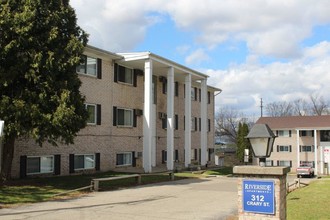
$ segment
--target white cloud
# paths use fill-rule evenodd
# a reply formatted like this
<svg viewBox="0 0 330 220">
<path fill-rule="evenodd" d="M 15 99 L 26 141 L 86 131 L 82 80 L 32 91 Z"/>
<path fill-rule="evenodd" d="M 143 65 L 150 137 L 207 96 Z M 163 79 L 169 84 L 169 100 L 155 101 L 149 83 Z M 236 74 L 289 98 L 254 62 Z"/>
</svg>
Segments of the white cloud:
<svg viewBox="0 0 330 220">
<path fill-rule="evenodd" d="M 189 45 L 183 45 L 176 47 L 176 51 L 180 54 L 183 55 L 187 53 L 188 53 L 191 48 L 191 46 Z"/>
<path fill-rule="evenodd" d="M 247 114 L 259 112 L 260 98 L 264 99 L 264 105 L 271 102 L 278 101 L 292 101 L 299 98 L 308 99 L 310 94 L 316 93 L 325 98 L 325 100 L 330 100 L 329 88 L 330 82 L 330 42 L 322 42 L 312 47 L 308 48 L 303 51 L 303 58 L 294 60 L 292 62 L 284 63 L 277 62 L 265 65 L 258 64 L 254 63 L 250 64 L 243 64 L 238 66 L 232 67 L 227 70 L 207 70 L 206 73 L 211 76 L 208 82 L 212 85 L 220 88 L 224 91 L 217 97 L 217 105 L 227 105 L 235 108 L 238 106 Z M 306 59 L 311 56 L 320 58 L 310 60 L 306 63 Z M 250 102 L 252 98 L 254 101 Z"/>
<path fill-rule="evenodd" d="M 304 58 L 308 60 L 309 59 L 322 59 L 327 56 L 330 56 L 330 42 L 324 41 L 323 41 L 312 47 L 305 48 L 304 53 Z"/>
<path fill-rule="evenodd" d="M 210 60 L 208 53 L 210 49 L 215 50 L 219 44 L 229 44 L 227 47 L 236 42 L 242 42 L 246 43 L 248 50 L 245 63 L 232 65 L 226 70 L 212 70 L 202 71 L 210 75 L 209 83 L 224 90 L 217 98 L 217 106 L 225 104 L 234 106 L 248 113 L 259 112 L 260 98 L 264 98 L 264 103 L 283 100 L 288 101 L 298 98 L 304 98 L 315 92 L 323 96 L 326 100 L 330 100 L 329 88 L 330 82 L 330 42 L 324 41 L 306 48 L 302 48 L 302 41 L 312 36 L 314 26 L 330 24 L 330 1 L 326 0 L 311 1 L 307 0 L 251 0 L 247 1 L 237 0 L 151 0 L 97 0 L 93 1 L 85 0 L 72 0 L 71 3 L 76 10 L 79 24 L 90 33 L 90 44 L 114 52 L 122 52 L 131 51 L 135 46 L 143 41 L 149 27 L 168 18 L 172 19 L 178 29 L 194 38 L 194 45 L 185 45 L 174 48 L 181 55 L 186 55 L 191 52 L 186 58 L 187 65 Z M 289 58 L 287 63 L 278 62 L 267 64 L 260 64 L 259 60 L 264 56 L 274 58 Z"/>
<path fill-rule="evenodd" d="M 72 0 L 71 5 L 75 8 L 78 19 L 78 24 L 85 30 L 90 33 L 89 44 L 109 50 L 113 52 L 122 52 L 131 50 L 138 43 L 144 39 L 146 31 L 149 26 L 162 20 L 162 14 L 152 15 L 148 14 L 149 11 L 153 11 L 153 6 L 157 1 L 150 3 L 147 1 L 137 1 L 123 0 L 119 1 L 109 0 L 97 0 L 93 1 L 83 0 Z"/>
<path fill-rule="evenodd" d="M 182 0 L 175 4 L 168 4 L 168 11 L 178 26 L 185 30 L 193 30 L 199 32 L 198 41 L 203 43 L 210 47 L 213 47 L 229 39 L 236 38 L 239 40 L 247 41 L 249 49 L 253 52 L 262 55 L 287 58 L 296 57 L 300 55 L 299 43 L 311 34 L 312 26 L 318 24 L 323 24 L 330 21 L 330 14 L 325 9 L 330 7 L 330 2 L 325 0 L 316 1 L 274 0 L 267 1 L 259 0 L 251 0 L 247 1 L 235 0 L 222 1 L 214 0 L 206 0 L 202 2 L 195 0 Z"/>
<path fill-rule="evenodd" d="M 197 49 L 188 56 L 186 57 L 185 61 L 188 65 L 201 63 L 201 62 L 206 61 L 210 59 L 208 55 L 207 55 L 203 49 Z"/>
<path fill-rule="evenodd" d="M 131 50 L 135 45 L 143 40 L 148 27 L 162 20 L 162 16 L 169 15 L 173 20 L 178 28 L 188 32 L 197 33 L 196 42 L 204 44 L 207 48 L 213 48 L 220 44 L 233 39 L 246 41 L 250 51 L 258 55 L 265 55 L 288 58 L 296 57 L 301 54 L 299 43 L 311 34 L 313 25 L 321 25 L 330 21 L 330 14 L 327 9 L 330 8 L 330 1 L 324 0 L 313 1 L 305 0 L 251 0 L 247 1 L 235 0 L 206 0 L 202 1 L 192 0 L 121 0 L 97 0 L 93 1 L 81 0 L 72 0 L 71 3 L 76 10 L 79 24 L 89 32 L 93 33 L 90 38 L 93 45 L 102 44 L 103 48 L 114 50 Z M 95 29 L 98 30 L 99 37 L 94 37 Z"/>
</svg>

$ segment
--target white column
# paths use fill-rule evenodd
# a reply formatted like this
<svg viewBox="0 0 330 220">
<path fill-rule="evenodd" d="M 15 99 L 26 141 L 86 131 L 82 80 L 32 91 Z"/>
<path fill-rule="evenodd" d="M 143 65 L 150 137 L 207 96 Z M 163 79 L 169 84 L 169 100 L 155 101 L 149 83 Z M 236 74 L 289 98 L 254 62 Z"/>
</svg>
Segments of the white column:
<svg viewBox="0 0 330 220">
<path fill-rule="evenodd" d="M 299 134 L 299 129 L 296 130 L 296 134 L 297 148 L 297 167 L 301 166 L 300 165 L 300 146 L 299 137 L 300 139 Z"/>
<path fill-rule="evenodd" d="M 320 167 L 321 169 L 320 174 L 322 174 L 323 176 L 324 172 L 324 150 L 323 146 L 320 146 L 320 160 L 321 166 Z"/>
<path fill-rule="evenodd" d="M 315 166 L 315 170 L 313 171 L 315 171 L 315 175 L 318 175 L 318 167 L 317 158 L 318 160 L 317 153 L 318 155 L 317 146 L 317 130 L 314 130 L 314 159 L 315 163 L 314 161 Z"/>
<path fill-rule="evenodd" d="M 143 113 L 144 117 L 143 130 L 143 165 L 144 171 L 149 174 L 152 170 L 151 165 L 151 160 L 152 138 L 152 105 L 152 60 L 149 60 L 145 61 L 145 73 L 144 94 L 144 109 Z"/>
<path fill-rule="evenodd" d="M 191 162 L 191 76 L 189 73 L 185 78 L 185 122 L 185 167 L 188 167 Z"/>
<path fill-rule="evenodd" d="M 152 136 L 151 153 L 151 163 L 152 167 L 156 167 L 156 150 L 157 146 L 156 135 L 157 131 L 156 124 L 157 120 L 156 113 L 156 105 L 154 104 L 152 104 L 152 117 L 151 121 L 152 121 L 151 125 L 153 129 L 152 130 Z M 153 101 L 153 98 L 152 99 Z"/>
<path fill-rule="evenodd" d="M 207 161 L 207 80 L 206 78 L 202 80 L 201 81 L 201 165 L 204 166 L 206 165 Z"/>
<path fill-rule="evenodd" d="M 169 67 L 167 75 L 167 170 L 173 170 L 173 166 L 174 144 L 174 69 L 173 67 Z"/>
</svg>

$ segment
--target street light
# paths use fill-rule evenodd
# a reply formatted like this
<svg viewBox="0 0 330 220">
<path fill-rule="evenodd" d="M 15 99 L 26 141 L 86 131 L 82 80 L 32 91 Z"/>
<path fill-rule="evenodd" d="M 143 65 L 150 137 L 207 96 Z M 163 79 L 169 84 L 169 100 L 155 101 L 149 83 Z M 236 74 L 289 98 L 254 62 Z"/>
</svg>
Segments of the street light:
<svg viewBox="0 0 330 220">
<path fill-rule="evenodd" d="M 271 152 L 273 147 L 274 141 L 276 137 L 272 131 L 267 124 L 255 124 L 250 131 L 246 138 L 248 138 L 252 146 L 252 150 L 254 155 L 254 157 L 259 158 L 259 165 L 261 166 L 265 166 L 266 160 L 266 158 L 270 157 Z"/>
</svg>

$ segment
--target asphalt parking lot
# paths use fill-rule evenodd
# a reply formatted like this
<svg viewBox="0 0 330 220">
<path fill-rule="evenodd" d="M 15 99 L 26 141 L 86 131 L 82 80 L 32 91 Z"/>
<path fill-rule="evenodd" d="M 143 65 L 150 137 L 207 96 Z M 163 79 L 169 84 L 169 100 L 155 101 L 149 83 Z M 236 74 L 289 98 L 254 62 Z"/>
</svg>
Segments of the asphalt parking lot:
<svg viewBox="0 0 330 220">
<path fill-rule="evenodd" d="M 48 219 L 55 220 L 76 219 L 83 220 L 110 219 L 114 220 L 125 219 L 141 220 L 152 219 L 182 220 L 191 219 L 226 219 L 237 214 L 237 178 L 219 177 L 210 177 L 201 179 L 188 179 L 157 184 L 140 186 L 121 190 L 102 192 L 94 192 L 82 197 L 68 200 L 62 200 L 26 205 L 8 209 L 0 209 L 0 219 L 4 220 L 11 219 L 27 219 L 40 220 Z"/>
</svg>

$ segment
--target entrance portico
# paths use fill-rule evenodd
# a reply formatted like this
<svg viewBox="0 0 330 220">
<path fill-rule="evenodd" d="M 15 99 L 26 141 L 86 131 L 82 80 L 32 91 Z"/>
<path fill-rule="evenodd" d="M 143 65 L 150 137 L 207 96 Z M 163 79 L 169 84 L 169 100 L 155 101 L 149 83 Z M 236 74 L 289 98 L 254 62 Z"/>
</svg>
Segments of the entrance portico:
<svg viewBox="0 0 330 220">
<path fill-rule="evenodd" d="M 166 164 L 167 170 L 174 170 L 175 138 L 183 138 L 184 142 L 184 166 L 187 167 L 191 164 L 191 143 L 192 113 L 191 90 L 192 86 L 198 87 L 200 92 L 200 105 L 197 112 L 199 112 L 200 123 L 200 165 L 205 166 L 208 160 L 207 151 L 208 140 L 207 135 L 207 124 L 208 120 L 207 115 L 208 108 L 207 83 L 208 76 L 156 55 L 149 52 L 142 52 L 140 53 L 122 53 L 126 64 L 129 63 L 134 68 L 139 69 L 144 71 L 144 94 L 143 125 L 143 168 L 146 173 L 152 172 L 152 168 L 155 164 L 156 151 L 155 140 L 163 137 L 157 136 L 157 124 L 155 121 L 157 113 L 157 104 L 153 98 L 157 93 L 157 87 L 153 81 L 153 77 L 165 79 L 166 93 Z M 184 115 L 184 122 L 181 126 L 185 126 L 184 133 L 184 137 L 175 137 L 174 133 L 175 129 L 175 112 L 175 106 L 182 103 L 176 103 L 175 95 L 176 83 L 180 83 L 185 85 L 184 91 L 185 95 L 184 102 L 184 111 L 180 112 Z"/>
</svg>

